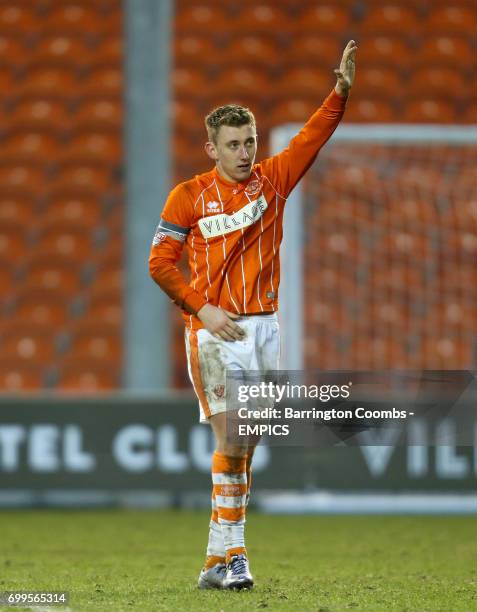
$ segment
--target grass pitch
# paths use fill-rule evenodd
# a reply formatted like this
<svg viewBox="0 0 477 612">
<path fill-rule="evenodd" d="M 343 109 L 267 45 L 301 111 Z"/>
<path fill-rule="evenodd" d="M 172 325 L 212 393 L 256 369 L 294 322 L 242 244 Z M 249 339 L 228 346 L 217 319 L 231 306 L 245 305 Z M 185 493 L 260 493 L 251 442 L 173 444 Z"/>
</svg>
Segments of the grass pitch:
<svg viewBox="0 0 477 612">
<path fill-rule="evenodd" d="M 247 527 L 248 548 L 257 587 L 249 592 L 198 591 L 196 580 L 203 559 L 209 514 L 204 512 L 166 511 L 33 511 L 1 512 L 0 590 L 70 591 L 69 611 L 157 611 L 168 610 L 205 611 L 266 609 L 270 610 L 329 611 L 350 608 L 361 610 L 477 610 L 477 520 L 473 517 L 373 517 L 267 516 L 249 512 Z M 4 610 L 19 610 L 25 608 L 0 608 Z M 59 606 L 47 610 L 65 610 Z"/>
</svg>

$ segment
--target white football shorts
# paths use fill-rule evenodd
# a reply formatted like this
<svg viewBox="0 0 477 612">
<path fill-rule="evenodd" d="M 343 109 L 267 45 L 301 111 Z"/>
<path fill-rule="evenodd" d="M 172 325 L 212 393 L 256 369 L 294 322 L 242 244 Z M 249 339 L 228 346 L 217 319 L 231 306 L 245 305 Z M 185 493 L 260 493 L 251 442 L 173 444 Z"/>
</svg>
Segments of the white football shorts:
<svg viewBox="0 0 477 612">
<path fill-rule="evenodd" d="M 280 341 L 279 324 L 276 312 L 268 315 L 246 316 L 234 320 L 245 332 L 245 339 L 229 342 L 216 338 L 206 329 L 193 330 L 185 329 L 185 340 L 189 375 L 199 401 L 200 415 L 200 422 L 207 422 L 207 417 L 226 411 L 226 370 L 259 371 L 274 371 L 279 369 Z"/>
</svg>

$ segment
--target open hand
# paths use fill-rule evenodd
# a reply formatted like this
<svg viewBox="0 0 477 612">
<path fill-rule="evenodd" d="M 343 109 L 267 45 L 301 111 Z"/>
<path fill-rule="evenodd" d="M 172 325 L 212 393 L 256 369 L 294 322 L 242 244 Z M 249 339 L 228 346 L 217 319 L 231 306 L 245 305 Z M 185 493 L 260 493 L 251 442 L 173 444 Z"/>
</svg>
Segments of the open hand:
<svg viewBox="0 0 477 612">
<path fill-rule="evenodd" d="M 343 96 L 347 95 L 353 83 L 355 75 L 355 58 L 357 46 L 354 40 L 350 40 L 344 49 L 339 68 L 334 70 L 334 72 L 337 76 L 337 83 L 335 87 L 335 90 L 338 95 Z"/>
</svg>

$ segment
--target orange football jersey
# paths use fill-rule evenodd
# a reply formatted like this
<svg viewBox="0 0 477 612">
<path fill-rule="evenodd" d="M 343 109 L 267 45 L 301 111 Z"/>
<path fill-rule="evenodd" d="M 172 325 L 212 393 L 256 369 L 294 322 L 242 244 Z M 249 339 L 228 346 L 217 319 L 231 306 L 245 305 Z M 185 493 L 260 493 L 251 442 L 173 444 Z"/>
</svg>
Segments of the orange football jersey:
<svg viewBox="0 0 477 612">
<path fill-rule="evenodd" d="M 254 165 L 249 179 L 242 183 L 233 183 L 223 178 L 215 168 L 175 187 L 167 199 L 152 245 L 149 261 L 150 275 L 184 312 L 185 323 L 194 330 L 204 326 L 195 315 L 204 304 L 208 303 L 242 315 L 269 313 L 278 310 L 278 291 L 280 279 L 279 248 L 281 244 L 284 207 L 289 194 L 313 162 L 319 151 L 335 130 L 344 112 L 346 100 L 333 91 L 283 151 Z M 192 280 L 188 285 L 176 265 L 186 244 Z"/>
</svg>

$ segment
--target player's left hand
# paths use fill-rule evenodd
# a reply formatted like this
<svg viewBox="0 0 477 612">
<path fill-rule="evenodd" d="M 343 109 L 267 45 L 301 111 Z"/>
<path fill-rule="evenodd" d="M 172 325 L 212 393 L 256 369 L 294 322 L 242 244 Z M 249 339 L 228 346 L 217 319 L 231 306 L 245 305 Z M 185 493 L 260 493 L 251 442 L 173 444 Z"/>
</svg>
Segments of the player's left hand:
<svg viewBox="0 0 477 612">
<path fill-rule="evenodd" d="M 337 82 L 335 88 L 337 94 L 343 97 L 348 95 L 349 91 L 353 84 L 355 76 L 355 59 L 357 46 L 354 40 L 350 40 L 346 46 L 343 53 L 339 68 L 334 70 L 334 72 L 337 76 Z"/>
</svg>

